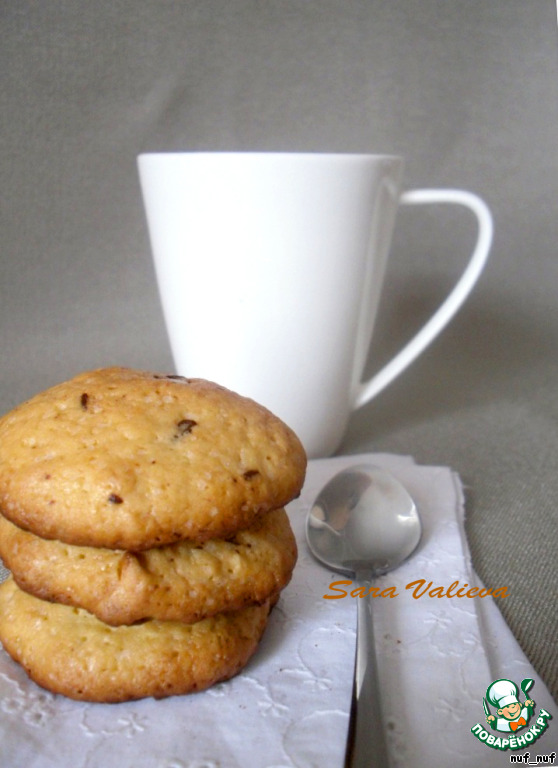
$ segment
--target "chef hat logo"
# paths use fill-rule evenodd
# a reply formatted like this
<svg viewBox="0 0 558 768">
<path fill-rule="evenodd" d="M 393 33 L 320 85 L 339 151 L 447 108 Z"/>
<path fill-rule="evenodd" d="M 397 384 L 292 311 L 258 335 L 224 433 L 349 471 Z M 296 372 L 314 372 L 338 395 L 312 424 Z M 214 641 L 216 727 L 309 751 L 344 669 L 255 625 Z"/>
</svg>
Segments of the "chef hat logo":
<svg viewBox="0 0 558 768">
<path fill-rule="evenodd" d="M 487 690 L 486 697 L 491 704 L 499 709 L 502 709 L 507 706 L 514 703 L 518 703 L 518 687 L 513 681 L 505 679 L 501 679 L 492 683 Z"/>
</svg>

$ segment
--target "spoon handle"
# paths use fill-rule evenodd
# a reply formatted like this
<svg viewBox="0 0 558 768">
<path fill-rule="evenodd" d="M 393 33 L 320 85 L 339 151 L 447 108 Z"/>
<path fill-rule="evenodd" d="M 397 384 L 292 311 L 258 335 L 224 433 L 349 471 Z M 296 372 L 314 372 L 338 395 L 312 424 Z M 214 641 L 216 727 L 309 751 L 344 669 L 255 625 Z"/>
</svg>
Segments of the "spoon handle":
<svg viewBox="0 0 558 768">
<path fill-rule="evenodd" d="M 382 720 L 373 626 L 372 609 L 372 602 L 370 597 L 357 598 L 357 637 L 353 688 L 345 764 L 345 768 L 387 768 L 389 764 Z M 359 580 L 359 585 L 369 587 L 365 580 Z"/>
</svg>

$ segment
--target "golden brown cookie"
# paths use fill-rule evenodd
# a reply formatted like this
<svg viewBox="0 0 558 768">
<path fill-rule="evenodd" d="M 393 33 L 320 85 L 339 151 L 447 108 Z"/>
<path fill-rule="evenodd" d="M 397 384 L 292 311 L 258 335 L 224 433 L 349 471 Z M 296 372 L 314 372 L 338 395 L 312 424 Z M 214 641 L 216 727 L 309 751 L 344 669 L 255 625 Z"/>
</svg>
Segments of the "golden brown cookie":
<svg viewBox="0 0 558 768">
<path fill-rule="evenodd" d="M 42 599 L 86 609 L 108 624 L 129 624 L 146 619 L 175 620 L 190 623 L 215 614 L 261 603 L 284 588 L 290 579 L 297 557 L 297 547 L 286 512 L 280 509 L 263 514 L 247 529 L 238 532 L 229 540 L 212 539 L 201 545 L 185 542 L 135 553 L 103 548 L 80 547 L 38 537 L 19 528 L 0 515 L 0 555 L 20 588 Z"/>
<path fill-rule="evenodd" d="M 156 698 L 202 690 L 217 682 L 232 677 L 243 668 L 256 649 L 267 622 L 269 603 L 215 616 L 196 623 L 150 621 L 131 626 L 109 627 L 84 610 L 43 601 L 20 590 L 10 578 L 0 585 L 0 640 L 11 657 L 23 666 L 33 681 L 51 691 L 75 699 L 100 702 L 118 702 L 152 696 Z"/>
<path fill-rule="evenodd" d="M 303 447 L 293 431 L 261 405 L 210 382 L 111 367 L 85 373 L 33 397 L 0 419 L 0 512 L 17 525 L 39 536 L 78 545 L 141 550 L 186 539 L 201 542 L 214 537 L 222 538 L 250 525 L 260 513 L 284 506 L 301 492 L 307 461 Z"/>
</svg>

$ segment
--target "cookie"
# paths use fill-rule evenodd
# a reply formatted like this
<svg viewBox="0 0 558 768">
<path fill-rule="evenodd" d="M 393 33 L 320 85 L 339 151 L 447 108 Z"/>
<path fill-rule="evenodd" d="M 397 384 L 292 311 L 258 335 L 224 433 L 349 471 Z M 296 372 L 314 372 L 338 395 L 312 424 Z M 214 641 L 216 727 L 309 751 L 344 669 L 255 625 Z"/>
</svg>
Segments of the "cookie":
<svg viewBox="0 0 558 768">
<path fill-rule="evenodd" d="M 20 588 L 42 599 L 86 609 L 110 625 L 130 624 L 146 619 L 173 620 L 191 623 L 215 614 L 262 602 L 284 588 L 290 579 L 297 557 L 297 547 L 286 512 L 280 509 L 260 515 L 250 528 L 238 532 L 229 540 L 213 539 L 201 544 L 183 542 L 135 553 L 103 548 L 80 547 L 38 537 L 17 527 L 0 515 L 0 554 Z"/>
<path fill-rule="evenodd" d="M 99 702 L 118 702 L 147 697 L 157 698 L 203 690 L 215 683 L 235 676 L 246 664 L 255 651 L 266 625 L 269 612 L 269 602 L 205 619 L 196 623 L 150 621 L 131 626 L 109 627 L 84 610 L 43 601 L 20 590 L 10 578 L 0 586 L 0 640 L 11 657 L 24 667 L 31 679 L 44 688 L 74 699 Z"/>
<path fill-rule="evenodd" d="M 185 540 L 201 542 L 211 538 L 225 538 L 239 529 L 249 527 L 260 513 L 284 506 L 301 492 L 307 461 L 302 445 L 291 429 L 262 406 L 211 382 L 110 367 L 82 374 L 33 397 L 0 419 L 0 511 L 15 524 L 39 536 L 76 545 L 141 550 Z"/>
</svg>

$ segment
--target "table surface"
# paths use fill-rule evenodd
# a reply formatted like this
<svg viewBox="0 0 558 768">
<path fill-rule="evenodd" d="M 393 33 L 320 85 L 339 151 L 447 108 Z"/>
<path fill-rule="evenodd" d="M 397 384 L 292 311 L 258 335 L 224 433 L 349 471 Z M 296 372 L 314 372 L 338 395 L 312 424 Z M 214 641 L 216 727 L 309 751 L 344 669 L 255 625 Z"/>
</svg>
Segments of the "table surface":
<svg viewBox="0 0 558 768">
<path fill-rule="evenodd" d="M 453 323 L 408 371 L 373 402 L 354 414 L 339 453 L 375 451 L 412 455 L 418 463 L 449 465 L 460 474 L 466 489 L 467 532 L 476 570 L 488 587 L 507 587 L 509 596 L 499 603 L 506 621 L 553 696 L 558 695 L 556 568 L 558 472 L 556 441 L 558 406 L 557 217 L 558 181 L 558 70 L 554 3 L 503 0 L 463 2 L 423 0 L 419 11 L 405 0 L 347 0 L 325 4 L 316 1 L 261 4 L 247 0 L 171 3 L 101 0 L 93 5 L 38 4 L 25 0 L 8 0 L 2 6 L 3 44 L 0 48 L 3 152 L 0 168 L 3 193 L 0 223 L 0 414 L 33 394 L 80 371 L 112 364 L 167 371 L 173 367 L 155 282 L 134 160 L 140 151 L 167 149 L 393 152 L 406 156 L 406 186 L 461 186 L 482 195 L 491 206 L 495 222 L 494 249 L 477 289 Z M 467 216 L 400 211 L 385 290 L 367 370 L 376 370 L 415 330 L 441 301 L 464 265 L 474 234 Z"/>
</svg>

